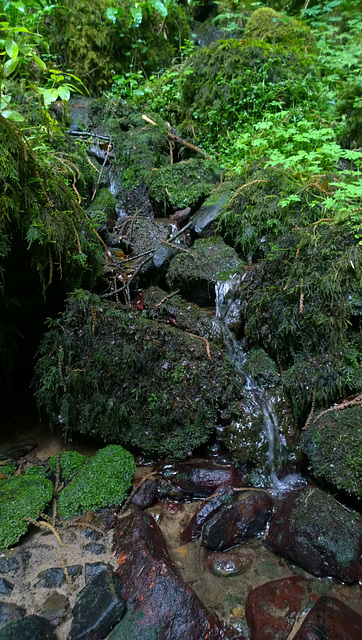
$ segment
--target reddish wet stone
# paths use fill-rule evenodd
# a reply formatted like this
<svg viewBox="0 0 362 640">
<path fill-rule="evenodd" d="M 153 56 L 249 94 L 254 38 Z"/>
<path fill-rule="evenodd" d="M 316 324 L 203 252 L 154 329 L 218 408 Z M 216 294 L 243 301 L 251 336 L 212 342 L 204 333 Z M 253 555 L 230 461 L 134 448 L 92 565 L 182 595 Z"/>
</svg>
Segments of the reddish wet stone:
<svg viewBox="0 0 362 640">
<path fill-rule="evenodd" d="M 251 635 L 251 640 L 286 640 L 293 627 L 298 611 L 305 605 L 309 595 L 310 589 L 309 582 L 301 576 L 294 576 L 271 581 L 253 590 L 249 595 L 247 600 L 245 612 Z"/>
<path fill-rule="evenodd" d="M 112 633 L 111 638 L 137 637 L 138 638 L 155 637 L 159 640 L 200 640 L 206 638 L 210 640 L 223 640 L 227 637 L 218 620 L 206 610 L 193 591 L 182 579 L 168 555 L 163 534 L 153 518 L 148 513 L 136 511 L 118 522 L 114 536 L 114 547 L 119 567 L 117 572 L 122 586 L 122 593 L 127 605 L 127 614 Z"/>
<path fill-rule="evenodd" d="M 167 480 L 187 494 L 197 497 L 207 497 L 213 494 L 220 485 L 225 484 L 235 487 L 245 486 L 245 481 L 243 481 L 238 470 L 232 465 L 221 465 L 211 462 L 200 461 L 192 462 L 183 462 L 174 464 L 160 465 L 156 465 L 155 469 L 161 477 Z"/>
<path fill-rule="evenodd" d="M 220 509 L 206 521 L 203 527 L 202 534 L 203 544 L 208 548 L 216 551 L 220 551 L 242 543 L 248 539 L 255 537 L 262 532 L 266 524 L 272 513 L 273 502 L 269 494 L 263 491 L 258 491 L 243 497 L 236 502 L 229 506 Z"/>
<path fill-rule="evenodd" d="M 317 602 L 306 618 L 298 631 L 294 637 L 294 640 L 361 640 L 362 636 L 362 616 L 357 613 L 345 604 L 337 599 L 332 597 L 322 596 Z"/>
<path fill-rule="evenodd" d="M 266 542 L 275 552 L 297 563 L 312 574 L 321 577 L 331 576 L 346 582 L 351 583 L 362 580 L 362 565 L 361 561 L 362 541 L 362 520 L 359 514 L 347 510 L 328 494 L 318 489 L 311 487 L 305 487 L 289 494 L 272 517 Z"/>
<path fill-rule="evenodd" d="M 203 560 L 206 567 L 216 575 L 219 575 L 225 577 L 239 574 L 244 572 L 251 566 L 254 561 L 254 556 L 251 554 L 245 554 L 221 552 L 210 552 L 205 554 Z"/>
<path fill-rule="evenodd" d="M 141 483 L 138 489 L 134 495 L 131 502 L 140 509 L 144 509 L 150 506 L 154 501 L 156 495 L 157 489 L 157 485 L 156 481 L 151 479 L 147 479 Z"/>
<path fill-rule="evenodd" d="M 235 494 L 233 488 L 228 485 L 222 485 L 216 489 L 214 497 L 207 499 L 203 502 L 189 522 L 180 534 L 181 541 L 186 544 L 192 540 L 198 538 L 201 534 L 202 527 L 208 518 L 212 516 L 217 510 L 226 505 L 232 504 Z"/>
</svg>

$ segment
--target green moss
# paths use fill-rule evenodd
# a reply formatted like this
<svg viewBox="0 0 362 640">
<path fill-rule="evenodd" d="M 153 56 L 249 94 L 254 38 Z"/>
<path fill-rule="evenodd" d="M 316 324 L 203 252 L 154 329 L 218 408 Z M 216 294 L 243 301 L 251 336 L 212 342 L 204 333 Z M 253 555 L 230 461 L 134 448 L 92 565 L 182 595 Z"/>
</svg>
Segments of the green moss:
<svg viewBox="0 0 362 640">
<path fill-rule="evenodd" d="M 242 265 L 234 249 L 225 244 L 220 237 L 214 237 L 196 240 L 192 248 L 189 253 L 180 253 L 172 259 L 170 266 L 167 273 L 167 283 L 171 288 L 178 287 L 183 291 L 191 291 L 197 283 L 202 283 L 208 288 L 218 280 L 224 279 L 233 274 L 240 269 Z"/>
<path fill-rule="evenodd" d="M 9 463 L 1 465 L 0 466 L 0 473 L 4 473 L 3 474 L 8 476 L 13 475 L 17 468 L 17 466 L 15 462 L 9 462 Z"/>
<path fill-rule="evenodd" d="M 66 452 L 61 452 L 50 457 L 48 461 L 49 466 L 55 473 L 58 468 L 58 459 L 59 461 L 60 479 L 65 482 L 71 481 L 82 469 L 87 459 L 85 456 L 75 451 L 70 451 Z"/>
<path fill-rule="evenodd" d="M 280 376 L 278 372 L 277 366 L 274 361 L 270 358 L 262 348 L 253 348 L 248 351 L 246 362 L 246 367 L 249 373 L 255 382 L 264 386 L 273 386 L 280 383 Z"/>
<path fill-rule="evenodd" d="M 57 504 L 59 514 L 66 519 L 82 514 L 89 510 L 96 510 L 105 506 L 122 504 L 132 483 L 132 477 L 136 469 L 133 456 L 119 445 L 110 445 L 100 450 L 89 460 L 87 465 L 76 477 L 71 484 L 60 492 Z"/>
<path fill-rule="evenodd" d="M 342 410 L 333 410 L 314 420 L 302 435 L 302 447 L 308 458 L 313 472 L 316 476 L 325 478 L 329 482 L 338 488 L 362 498 L 362 407 L 348 407 Z"/>
<path fill-rule="evenodd" d="M 181 163 L 165 166 L 151 173 L 147 181 L 148 191 L 153 200 L 165 211 L 170 204 L 175 209 L 182 209 L 188 206 L 192 207 L 196 205 L 214 189 L 216 182 L 220 176 L 217 163 L 197 158 Z"/>
<path fill-rule="evenodd" d="M 300 543 L 304 545 L 307 551 L 309 545 L 315 553 L 314 540 L 322 541 L 328 552 L 336 556 L 338 563 L 345 568 L 358 557 L 358 551 L 362 529 L 362 522 L 359 514 L 352 511 L 346 516 L 346 509 L 328 494 L 316 488 L 309 488 L 304 490 L 296 500 L 290 518 L 290 528 L 297 531 Z"/>
<path fill-rule="evenodd" d="M 281 44 L 289 47 L 305 49 L 305 47 L 315 47 L 315 39 L 309 27 L 295 19 L 281 14 L 273 9 L 264 7 L 254 11 L 248 19 L 244 33 L 244 37 L 254 40 L 258 40 L 273 44 Z"/>
<path fill-rule="evenodd" d="M 204 341 L 184 333 L 171 325 L 151 320 L 134 311 L 123 311 L 115 305 L 83 292 L 77 292 L 69 300 L 67 310 L 46 335 L 40 349 L 40 357 L 36 369 L 38 403 L 48 412 L 51 424 L 61 424 L 65 436 L 69 436 L 73 430 L 99 437 L 108 442 L 119 442 L 150 455 L 168 458 L 184 458 L 199 445 L 205 442 L 218 424 L 227 420 L 236 408 L 234 399 L 239 381 L 231 364 L 217 348 L 210 344 L 210 360 Z"/>
<path fill-rule="evenodd" d="M 40 512 L 44 510 L 52 498 L 53 492 L 53 486 L 51 482 L 43 477 L 43 471 L 39 470 L 34 474 L 29 470 L 22 476 L 14 476 L 6 480 L 0 481 L 0 549 L 4 549 L 15 544 L 28 529 L 29 523 L 22 519 L 27 518 L 37 519 Z"/>
</svg>

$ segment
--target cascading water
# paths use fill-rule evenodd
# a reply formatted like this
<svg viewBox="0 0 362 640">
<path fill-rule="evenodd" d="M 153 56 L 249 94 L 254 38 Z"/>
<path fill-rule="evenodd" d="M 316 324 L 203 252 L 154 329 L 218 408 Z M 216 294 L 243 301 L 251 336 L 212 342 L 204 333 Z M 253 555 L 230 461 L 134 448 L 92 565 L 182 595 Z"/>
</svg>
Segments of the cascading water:
<svg viewBox="0 0 362 640">
<path fill-rule="evenodd" d="M 279 467 L 283 451 L 286 447 L 285 440 L 281 433 L 278 419 L 275 408 L 275 399 L 268 389 L 256 383 L 246 368 L 247 354 L 241 342 L 237 341 L 230 328 L 235 324 L 240 315 L 240 300 L 235 293 L 244 276 L 233 276 L 227 280 L 217 282 L 215 286 L 216 303 L 215 321 L 221 326 L 224 343 L 227 349 L 229 358 L 233 361 L 238 371 L 245 379 L 245 386 L 243 392 L 243 409 L 246 414 L 252 416 L 261 415 L 264 434 L 268 442 L 268 454 L 267 458 L 268 480 L 271 490 L 277 492 L 284 492 L 306 483 L 298 473 L 289 474 L 281 480 L 278 477 Z"/>
</svg>

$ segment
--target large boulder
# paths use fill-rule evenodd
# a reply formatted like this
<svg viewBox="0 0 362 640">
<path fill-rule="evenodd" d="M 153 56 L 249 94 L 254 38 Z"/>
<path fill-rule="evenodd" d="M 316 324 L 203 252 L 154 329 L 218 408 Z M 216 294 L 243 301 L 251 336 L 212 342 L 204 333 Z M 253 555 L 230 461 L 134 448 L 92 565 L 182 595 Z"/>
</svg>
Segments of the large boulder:
<svg viewBox="0 0 362 640">
<path fill-rule="evenodd" d="M 324 412 L 317 416 L 302 435 L 302 447 L 309 460 L 314 475 L 323 478 L 338 488 L 362 498 L 362 406 L 348 406 L 343 409 L 338 408 Z"/>
<path fill-rule="evenodd" d="M 160 529 L 150 514 L 137 512 L 118 521 L 114 536 L 114 546 L 119 566 L 118 573 L 127 607 L 125 618 L 114 628 L 109 640 L 145 640 L 149 639 L 166 640 L 199 640 L 206 637 L 210 640 L 220 640 L 226 638 L 226 634 L 222 630 L 219 622 L 206 610 L 190 587 L 181 578 L 167 553 L 166 544 Z"/>
<path fill-rule="evenodd" d="M 328 494 L 316 488 L 310 487 L 305 487 L 289 494 L 275 512 L 270 523 L 269 531 L 266 541 L 273 551 L 299 564 L 302 568 L 319 577 L 331 576 L 348 583 L 359 582 L 362 578 L 361 548 L 362 542 L 362 521 L 360 515 L 355 512 L 348 511 Z"/>
<path fill-rule="evenodd" d="M 306 618 L 298 631 L 294 637 L 295 640 L 319 640 L 322 638 L 328 638 L 328 640 L 360 640 L 362 633 L 362 616 L 342 602 L 333 597 L 323 596 L 317 602 Z"/>
<path fill-rule="evenodd" d="M 218 425 L 230 419 L 231 415 L 238 410 L 235 399 L 241 383 L 232 365 L 219 349 L 196 335 L 185 333 L 173 326 L 148 319 L 135 310 L 126 310 L 84 292 L 76 292 L 70 299 L 67 309 L 60 319 L 56 320 L 42 342 L 36 375 L 38 382 L 37 398 L 40 405 L 48 412 L 51 424 L 61 424 L 65 436 L 73 430 L 99 437 L 108 442 L 123 443 L 147 454 L 167 458 L 183 458 L 208 439 Z"/>
</svg>

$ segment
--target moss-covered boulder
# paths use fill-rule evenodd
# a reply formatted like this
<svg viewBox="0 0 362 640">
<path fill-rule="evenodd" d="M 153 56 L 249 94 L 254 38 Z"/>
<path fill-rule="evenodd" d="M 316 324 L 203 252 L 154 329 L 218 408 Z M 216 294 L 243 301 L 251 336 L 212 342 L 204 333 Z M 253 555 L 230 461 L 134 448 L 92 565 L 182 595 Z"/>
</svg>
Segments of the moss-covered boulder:
<svg viewBox="0 0 362 640">
<path fill-rule="evenodd" d="M 45 479 L 42 468 L 28 468 L 24 475 L 11 477 L 7 479 L 0 480 L 0 549 L 4 549 L 17 543 L 21 536 L 25 534 L 29 526 L 29 522 L 23 519 L 26 518 L 36 520 L 40 513 L 44 511 L 51 500 L 53 495 L 53 485 L 46 477 Z"/>
<path fill-rule="evenodd" d="M 242 264 L 237 254 L 230 246 L 226 245 L 219 236 L 197 240 L 187 253 L 181 252 L 173 258 L 167 273 L 167 283 L 172 288 L 178 287 L 184 297 L 199 304 L 209 304 L 215 300 L 215 283 L 233 274 L 241 268 Z"/>
<path fill-rule="evenodd" d="M 48 461 L 48 465 L 53 472 L 58 473 L 59 471 L 59 479 L 64 482 L 69 482 L 81 471 L 87 460 L 85 456 L 75 451 L 67 451 L 65 452 L 61 452 L 50 457 Z"/>
<path fill-rule="evenodd" d="M 203 141 L 207 137 L 208 141 L 216 142 L 219 136 L 228 135 L 230 130 L 234 130 L 236 123 L 245 123 L 263 118 L 266 108 L 270 108 L 270 101 L 277 99 L 283 102 L 283 108 L 287 109 L 294 103 L 294 79 L 296 75 L 305 75 L 310 72 L 309 58 L 307 54 L 287 48 L 281 44 L 269 44 L 263 41 L 243 41 L 228 39 L 215 42 L 193 54 L 185 67 L 181 89 L 180 111 L 185 121 L 193 122 L 198 132 L 202 128 Z"/>
<path fill-rule="evenodd" d="M 315 476 L 323 478 L 338 488 L 356 496 L 360 499 L 362 498 L 362 406 L 348 406 L 343 409 L 335 409 L 324 412 L 311 423 L 302 435 L 302 447 L 307 456 L 313 472 Z"/>
<path fill-rule="evenodd" d="M 272 517 L 266 542 L 277 553 L 298 564 L 306 570 L 319 577 L 333 577 L 346 582 L 351 583 L 360 581 L 362 577 L 362 568 L 360 554 L 362 535 L 362 519 L 358 513 L 347 510 L 330 495 L 314 487 L 305 487 L 289 494 L 277 509 Z"/>
<path fill-rule="evenodd" d="M 244 37 L 249 39 L 262 41 L 274 44 L 282 44 L 288 47 L 305 49 L 307 47 L 311 47 L 315 46 L 315 38 L 309 27 L 298 20 L 280 13 L 271 8 L 264 7 L 254 11 L 248 19 L 244 33 Z"/>
<path fill-rule="evenodd" d="M 195 335 L 189 335 L 173 326 L 148 319 L 135 311 L 125 311 L 110 303 L 81 291 L 71 297 L 65 313 L 56 321 L 43 339 L 36 368 L 37 390 L 36 394 L 39 405 L 48 412 L 51 424 L 61 424 L 65 437 L 76 431 L 100 438 L 107 442 L 121 443 L 152 456 L 171 458 L 183 458 L 208 439 L 216 427 L 230 420 L 234 411 L 238 413 L 235 400 L 241 384 L 230 362 L 219 349 Z"/>
<path fill-rule="evenodd" d="M 132 483 L 132 477 L 136 468 L 133 456 L 120 445 L 111 445 L 99 450 L 79 472 L 69 486 L 64 488 L 60 493 L 57 503 L 58 513 L 66 519 L 83 514 L 89 510 L 96 510 L 105 506 L 122 504 Z"/>
</svg>

